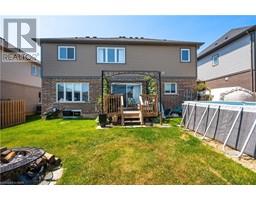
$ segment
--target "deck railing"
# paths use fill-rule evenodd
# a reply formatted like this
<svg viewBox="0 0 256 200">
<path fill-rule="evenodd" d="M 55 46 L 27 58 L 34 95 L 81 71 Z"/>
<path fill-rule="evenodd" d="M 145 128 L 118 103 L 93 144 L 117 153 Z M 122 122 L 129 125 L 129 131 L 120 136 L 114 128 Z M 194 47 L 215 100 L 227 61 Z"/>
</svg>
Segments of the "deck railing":
<svg viewBox="0 0 256 200">
<path fill-rule="evenodd" d="M 105 95 L 103 101 L 103 109 L 104 113 L 108 114 L 110 116 L 117 115 L 121 115 L 123 111 L 123 96 L 121 95 Z"/>
<path fill-rule="evenodd" d="M 145 94 L 140 96 L 140 107 L 143 117 L 154 117 L 158 116 L 158 99 L 157 95 L 147 95 Z"/>
</svg>

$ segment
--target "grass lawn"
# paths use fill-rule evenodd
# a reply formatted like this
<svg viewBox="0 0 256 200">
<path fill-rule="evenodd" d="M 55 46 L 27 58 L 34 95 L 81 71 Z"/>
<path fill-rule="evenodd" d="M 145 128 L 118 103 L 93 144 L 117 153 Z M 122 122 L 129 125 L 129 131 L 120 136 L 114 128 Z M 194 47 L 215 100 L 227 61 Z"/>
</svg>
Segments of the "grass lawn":
<svg viewBox="0 0 256 200">
<path fill-rule="evenodd" d="M 61 184 L 256 184 L 256 174 L 222 155 L 214 151 L 214 149 L 202 144 L 200 140 L 183 132 L 177 125 L 179 119 L 169 121 L 173 128 L 116 128 L 101 130 L 95 130 L 96 124 L 94 120 L 65 120 L 59 119 L 46 121 L 38 119 L 14 127 L 3 129 L 0 134 L 1 146 L 15 147 L 30 146 L 40 147 L 62 159 L 64 168 L 64 175 L 58 183 Z"/>
</svg>

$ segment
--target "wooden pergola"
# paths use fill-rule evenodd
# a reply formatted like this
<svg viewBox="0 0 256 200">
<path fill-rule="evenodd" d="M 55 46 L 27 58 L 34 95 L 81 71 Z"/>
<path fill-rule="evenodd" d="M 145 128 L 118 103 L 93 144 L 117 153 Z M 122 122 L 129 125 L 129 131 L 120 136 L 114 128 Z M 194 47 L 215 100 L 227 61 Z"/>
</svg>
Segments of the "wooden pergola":
<svg viewBox="0 0 256 200">
<path fill-rule="evenodd" d="M 119 115 L 121 116 L 122 120 L 122 125 L 125 118 L 125 117 L 129 118 L 136 117 L 136 113 L 139 117 L 142 125 L 144 123 L 143 118 L 146 117 L 155 117 L 160 115 L 158 114 L 163 112 L 161 106 L 158 106 L 158 102 L 161 102 L 161 72 L 159 71 L 129 71 L 131 70 L 125 71 L 124 71 L 102 70 L 102 78 L 101 82 L 102 94 L 101 96 L 102 100 L 102 112 L 106 113 L 108 116 Z M 140 100 L 139 111 L 124 111 L 123 98 L 123 97 L 124 96 L 115 94 L 107 95 L 104 94 L 104 80 L 106 79 L 111 80 L 115 77 L 122 75 L 135 75 L 148 76 L 155 80 L 157 83 L 157 94 L 155 95 L 144 94 L 140 95 Z"/>
</svg>

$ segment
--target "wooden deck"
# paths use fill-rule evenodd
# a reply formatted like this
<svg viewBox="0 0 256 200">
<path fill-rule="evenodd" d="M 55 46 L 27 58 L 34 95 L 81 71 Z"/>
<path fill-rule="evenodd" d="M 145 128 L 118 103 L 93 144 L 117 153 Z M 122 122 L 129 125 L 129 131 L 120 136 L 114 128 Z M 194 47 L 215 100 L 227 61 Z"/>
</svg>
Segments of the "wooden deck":
<svg viewBox="0 0 256 200">
<path fill-rule="evenodd" d="M 120 118 L 121 120 L 121 124 L 123 125 L 131 123 L 135 123 L 144 124 L 144 119 L 146 118 L 159 116 L 158 105 L 158 100 L 157 95 L 141 95 L 140 98 L 140 103 L 134 108 L 126 108 L 124 107 L 124 103 L 123 96 L 121 95 L 105 95 L 103 101 L 103 112 L 107 114 L 108 117 L 113 117 Z"/>
</svg>

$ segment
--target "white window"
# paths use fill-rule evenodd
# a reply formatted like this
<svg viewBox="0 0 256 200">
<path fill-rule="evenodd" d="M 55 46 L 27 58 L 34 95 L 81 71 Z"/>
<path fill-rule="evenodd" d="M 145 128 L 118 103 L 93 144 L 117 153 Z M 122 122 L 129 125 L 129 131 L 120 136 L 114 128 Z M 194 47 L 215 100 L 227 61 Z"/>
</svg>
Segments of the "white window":
<svg viewBox="0 0 256 200">
<path fill-rule="evenodd" d="M 75 56 L 76 52 L 75 51 L 75 47 L 73 46 L 58 46 L 58 60 L 75 60 Z"/>
<path fill-rule="evenodd" d="M 181 49 L 180 54 L 181 63 L 182 62 L 190 62 L 191 61 L 190 57 L 191 57 L 190 53 L 190 49 Z"/>
<path fill-rule="evenodd" d="M 41 77 L 41 67 L 40 67 L 36 65 L 31 65 L 31 75 L 34 76 Z"/>
<path fill-rule="evenodd" d="M 113 47 L 97 47 L 97 63 L 118 63 L 122 64 L 125 63 L 125 48 L 123 48 L 117 47 L 119 48 Z"/>
<path fill-rule="evenodd" d="M 177 83 L 165 83 L 164 86 L 164 94 L 166 95 L 177 94 Z"/>
<path fill-rule="evenodd" d="M 215 66 L 219 64 L 219 55 L 217 54 L 213 56 L 212 57 L 212 66 Z"/>
<path fill-rule="evenodd" d="M 59 102 L 89 102 L 89 83 L 57 83 L 56 86 L 56 101 Z"/>
</svg>

